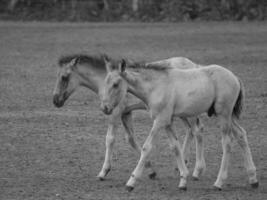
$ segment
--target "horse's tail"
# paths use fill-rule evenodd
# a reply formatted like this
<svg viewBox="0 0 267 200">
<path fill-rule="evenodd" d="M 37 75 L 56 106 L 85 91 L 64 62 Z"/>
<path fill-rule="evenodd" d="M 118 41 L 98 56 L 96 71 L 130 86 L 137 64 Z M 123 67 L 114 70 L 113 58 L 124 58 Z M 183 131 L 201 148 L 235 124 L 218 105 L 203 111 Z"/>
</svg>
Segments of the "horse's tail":
<svg viewBox="0 0 267 200">
<path fill-rule="evenodd" d="M 240 89 L 238 97 L 234 106 L 232 115 L 238 119 L 240 118 L 241 113 L 243 109 L 244 104 L 245 92 L 244 86 L 241 80 L 238 78 L 240 85 Z"/>
</svg>

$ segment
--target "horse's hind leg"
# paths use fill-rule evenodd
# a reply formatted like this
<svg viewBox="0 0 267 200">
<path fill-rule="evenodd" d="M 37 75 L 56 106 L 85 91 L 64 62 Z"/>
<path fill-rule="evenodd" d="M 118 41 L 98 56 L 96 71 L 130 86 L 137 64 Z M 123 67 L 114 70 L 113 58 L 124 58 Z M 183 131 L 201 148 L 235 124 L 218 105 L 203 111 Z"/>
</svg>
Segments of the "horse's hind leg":
<svg viewBox="0 0 267 200">
<path fill-rule="evenodd" d="M 117 125 L 115 121 L 114 120 L 110 120 L 113 122 L 109 122 L 108 127 L 106 138 L 106 148 L 105 159 L 101 170 L 97 176 L 100 180 L 104 180 L 105 177 L 109 172 L 111 168 L 111 160 L 115 138 L 114 132 L 116 131 L 117 127 Z"/>
<path fill-rule="evenodd" d="M 220 190 L 224 182 L 227 178 L 228 174 L 228 169 L 230 156 L 231 152 L 232 144 L 232 139 L 231 130 L 232 128 L 231 117 L 220 116 L 221 120 L 222 132 L 222 141 L 223 155 L 222 157 L 220 169 L 217 178 L 216 182 L 214 183 L 214 187 Z"/>
<path fill-rule="evenodd" d="M 189 172 L 185 164 L 182 151 L 179 140 L 175 137 L 175 134 L 173 129 L 171 125 L 169 125 L 165 127 L 165 129 L 169 139 L 169 143 L 171 148 L 175 155 L 177 163 L 180 173 L 180 179 L 179 188 L 183 190 L 186 190 L 186 187 L 187 177 L 189 173 Z"/>
<path fill-rule="evenodd" d="M 200 175 L 203 174 L 206 168 L 206 165 L 204 155 L 204 150 L 203 133 L 203 125 L 199 118 L 196 118 L 196 120 L 193 128 L 192 128 L 194 133 L 196 149 L 196 162 L 195 166 L 192 177 L 193 175 L 194 180 L 198 180 Z"/>
<path fill-rule="evenodd" d="M 183 122 L 186 127 L 186 133 L 183 144 L 182 151 L 185 161 L 185 162 L 187 165 L 189 161 L 189 157 L 191 144 L 192 141 L 194 136 L 193 133 L 192 127 L 188 120 L 184 118 L 181 118 Z"/>
<path fill-rule="evenodd" d="M 250 148 L 248 142 L 247 138 L 247 134 L 245 130 L 237 123 L 236 119 L 233 119 L 233 132 L 236 139 L 242 150 L 242 152 L 244 159 L 244 164 L 248 174 L 249 180 L 249 182 L 253 188 L 257 188 L 259 184 L 258 183 L 256 176 L 256 168 L 253 161 Z"/>
<path fill-rule="evenodd" d="M 187 128 L 187 132 L 184 140 L 183 147 L 183 153 L 185 161 L 186 162 L 187 162 L 191 143 L 193 138 L 195 138 L 196 152 L 196 162 L 195 167 L 193 173 L 193 178 L 194 180 L 198 180 L 200 175 L 205 172 L 206 166 L 206 165 L 204 157 L 204 152 L 203 133 L 203 125 L 199 118 L 193 118 L 193 119 L 189 121 L 189 120 L 185 118 L 181 118 Z"/>
<path fill-rule="evenodd" d="M 130 145 L 135 151 L 139 156 L 141 154 L 141 150 L 140 146 L 136 143 L 136 140 L 134 136 L 134 133 L 132 119 L 132 113 L 130 112 L 123 114 L 121 117 L 122 122 L 124 127 L 126 131 L 126 139 Z M 146 161 L 145 166 L 147 168 L 150 170 L 149 174 L 149 178 L 154 179 L 156 177 L 156 173 L 152 166 L 151 161 Z"/>
</svg>

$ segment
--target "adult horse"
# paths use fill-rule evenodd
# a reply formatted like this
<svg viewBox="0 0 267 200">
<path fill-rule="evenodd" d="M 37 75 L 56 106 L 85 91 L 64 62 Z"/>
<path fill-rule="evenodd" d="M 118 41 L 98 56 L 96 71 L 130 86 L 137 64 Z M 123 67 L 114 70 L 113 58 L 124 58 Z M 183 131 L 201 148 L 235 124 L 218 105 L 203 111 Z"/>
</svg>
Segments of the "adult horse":
<svg viewBox="0 0 267 200">
<path fill-rule="evenodd" d="M 222 186 L 228 175 L 228 168 L 232 139 L 236 138 L 242 150 L 245 160 L 245 167 L 247 171 L 250 183 L 252 187 L 258 187 L 258 182 L 256 176 L 256 168 L 253 162 L 250 149 L 248 144 L 246 131 L 238 124 L 237 120 L 241 114 L 244 97 L 244 88 L 239 78 L 235 76 L 232 72 L 220 66 L 216 65 L 203 66 L 198 68 L 183 70 L 165 65 L 138 63 L 128 64 L 124 59 L 118 64 L 106 59 L 106 65 L 108 73 L 105 80 L 105 88 L 101 106 L 102 110 L 107 114 L 111 114 L 118 104 L 121 98 L 125 96 L 128 91 L 145 102 L 149 109 L 153 122 L 153 126 L 143 146 L 140 159 L 138 163 L 126 185 L 127 189 L 130 191 L 134 188 L 136 181 L 141 177 L 145 162 L 152 149 L 155 136 L 161 128 L 165 129 L 168 136 L 170 145 L 175 154 L 181 178 L 179 184 L 179 188 L 186 189 L 186 181 L 188 174 L 188 170 L 183 158 L 183 154 L 179 142 L 175 136 L 173 128 L 173 122 L 175 116 L 182 118 L 195 117 L 207 112 L 209 116 L 215 115 L 219 118 L 222 130 L 222 142 L 223 154 L 219 173 L 216 181 L 213 186 L 221 191 Z"/>
<path fill-rule="evenodd" d="M 98 95 L 101 100 L 104 92 L 104 80 L 107 74 L 104 60 L 104 56 L 78 55 L 71 55 L 69 56 L 65 56 L 59 59 L 58 64 L 58 70 L 56 83 L 53 95 L 53 102 L 56 107 L 62 107 L 64 103 L 74 92 L 78 87 L 82 86 L 89 89 Z M 101 170 L 98 175 L 99 179 L 102 181 L 111 169 L 111 158 L 118 124 L 121 119 L 123 125 L 126 131 L 126 139 L 137 153 L 141 153 L 141 149 L 135 140 L 132 122 L 132 110 L 146 109 L 145 103 L 141 102 L 132 105 L 129 100 L 130 96 L 126 95 L 125 98 L 121 98 L 120 101 L 108 119 L 108 128 L 106 138 L 106 150 L 104 162 Z M 203 151 L 202 132 L 203 127 L 199 119 L 197 120 L 189 120 L 183 119 L 184 122 L 188 130 L 186 134 L 183 151 L 187 158 L 189 150 L 189 145 L 195 134 L 197 152 L 196 155 L 196 165 L 193 174 L 193 176 L 196 180 L 205 168 L 205 163 Z M 167 65 L 170 67 L 185 69 L 195 68 L 199 66 L 185 58 L 177 57 L 172 58 L 151 63 L 151 64 L 160 66 Z M 150 162 L 146 162 L 146 167 L 151 169 L 150 170 L 149 178 L 154 178 L 156 174 L 151 165 Z"/>
</svg>

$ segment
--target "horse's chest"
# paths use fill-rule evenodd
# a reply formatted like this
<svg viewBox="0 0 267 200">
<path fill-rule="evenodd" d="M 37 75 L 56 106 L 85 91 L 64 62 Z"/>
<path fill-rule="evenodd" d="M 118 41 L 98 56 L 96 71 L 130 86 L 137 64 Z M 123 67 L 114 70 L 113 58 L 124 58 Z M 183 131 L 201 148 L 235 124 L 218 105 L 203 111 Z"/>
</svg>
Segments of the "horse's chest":
<svg viewBox="0 0 267 200">
<path fill-rule="evenodd" d="M 154 91 L 150 97 L 149 104 L 150 109 L 151 107 L 152 115 L 156 115 L 162 111 L 162 110 L 166 108 L 167 104 L 168 106 L 170 102 L 170 96 L 166 90 L 166 88 L 160 87 L 158 87 L 158 89 Z"/>
</svg>

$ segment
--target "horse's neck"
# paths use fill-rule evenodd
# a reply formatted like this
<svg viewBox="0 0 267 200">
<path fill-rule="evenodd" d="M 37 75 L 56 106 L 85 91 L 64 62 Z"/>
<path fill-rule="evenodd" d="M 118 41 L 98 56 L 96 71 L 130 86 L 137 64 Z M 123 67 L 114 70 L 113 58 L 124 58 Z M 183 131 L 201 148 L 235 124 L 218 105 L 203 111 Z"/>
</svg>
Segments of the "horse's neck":
<svg viewBox="0 0 267 200">
<path fill-rule="evenodd" d="M 78 73 L 82 80 L 82 86 L 88 88 L 93 91 L 99 95 L 102 91 L 105 75 L 106 77 L 106 73 L 105 71 L 97 70 L 93 70 L 92 68 L 86 67 L 79 67 L 78 72 Z"/>
<path fill-rule="evenodd" d="M 148 104 L 148 100 L 149 92 L 150 88 L 148 84 L 145 84 L 145 80 L 143 80 L 143 76 L 142 78 L 139 73 L 131 72 L 126 72 L 128 73 L 123 76 L 128 85 L 128 92 L 129 92 L 135 96 L 139 98 L 147 104 Z"/>
</svg>

